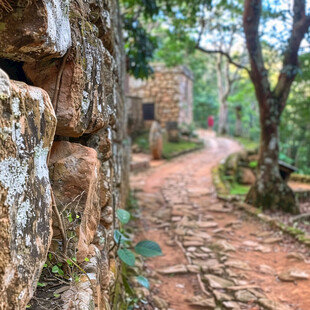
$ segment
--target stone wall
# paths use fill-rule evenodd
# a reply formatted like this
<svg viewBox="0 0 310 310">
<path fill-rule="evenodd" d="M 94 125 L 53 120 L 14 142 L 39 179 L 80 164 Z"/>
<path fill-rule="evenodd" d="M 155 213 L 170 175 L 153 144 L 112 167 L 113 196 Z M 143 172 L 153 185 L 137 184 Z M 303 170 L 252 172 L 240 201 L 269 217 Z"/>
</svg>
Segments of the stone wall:
<svg viewBox="0 0 310 310">
<path fill-rule="evenodd" d="M 147 80 L 137 80 L 131 77 L 129 78 L 128 85 L 129 95 L 141 97 L 144 103 L 155 103 L 155 117 L 160 123 L 163 128 L 165 128 L 167 122 L 176 122 L 179 124 L 190 124 L 193 120 L 192 112 L 193 104 L 193 93 L 192 85 L 193 77 L 190 71 L 185 67 L 181 66 L 172 68 L 168 68 L 161 64 L 153 64 L 154 74 Z M 149 122 L 145 122 L 145 123 L 148 128 Z"/>
<path fill-rule="evenodd" d="M 108 309 L 110 293 L 116 277 L 115 251 L 109 251 L 113 246 L 113 230 L 116 224 L 115 209 L 124 207 L 128 190 L 129 144 L 127 137 L 127 118 L 124 100 L 124 59 L 118 3 L 114 0 L 95 0 L 91 1 L 29 0 L 0 3 L 0 87 L 0 242 L 1 246 L 0 269 L 0 309 L 25 309 L 30 302 L 32 309 L 48 308 L 56 303 L 60 309 Z M 58 299 L 39 304 L 39 298 L 31 300 L 36 290 L 38 281 L 52 275 L 50 268 L 58 263 L 62 263 L 65 274 L 61 282 L 67 283 Z M 80 280 L 76 281 L 65 276 L 76 265 L 65 266 L 69 258 L 79 266 L 76 270 Z M 36 294 L 44 294 L 44 290 L 50 290 L 48 285 L 37 290 Z"/>
</svg>

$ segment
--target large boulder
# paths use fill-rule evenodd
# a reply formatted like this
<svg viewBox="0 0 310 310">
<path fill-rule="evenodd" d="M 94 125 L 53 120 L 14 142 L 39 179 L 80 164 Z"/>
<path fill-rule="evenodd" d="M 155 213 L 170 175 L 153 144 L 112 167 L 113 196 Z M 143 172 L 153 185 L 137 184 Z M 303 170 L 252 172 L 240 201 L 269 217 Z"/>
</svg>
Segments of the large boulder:
<svg viewBox="0 0 310 310">
<path fill-rule="evenodd" d="M 239 167 L 238 174 L 238 179 L 237 179 L 240 184 L 251 185 L 252 185 L 255 183 L 256 179 L 256 177 L 252 169 L 245 167 Z"/>
<path fill-rule="evenodd" d="M 89 247 L 93 240 L 100 221 L 102 207 L 104 207 L 110 198 L 108 185 L 101 171 L 101 164 L 97 157 L 97 152 L 93 149 L 76 143 L 72 143 L 64 141 L 58 141 L 53 144 L 49 163 L 50 167 L 50 176 L 57 206 L 60 212 L 64 217 L 66 231 L 68 235 L 68 239 L 70 238 L 69 233 L 75 232 L 77 238 L 72 238 L 68 248 L 69 252 L 74 256 L 77 251 L 77 257 L 79 262 L 83 262 L 89 253 Z M 56 228 L 54 235 L 54 239 L 56 239 L 57 232 Z M 57 229 L 57 220 L 55 219 L 54 225 Z"/>
<path fill-rule="evenodd" d="M 71 35 L 69 17 L 69 1 L 53 0 L 37 0 L 35 1 L 5 1 L 7 5 L 7 10 L 0 7 L 0 14 L 1 18 L 0 25 L 0 56 L 3 58 L 8 58 L 20 61 L 32 61 L 48 57 L 49 58 L 62 57 L 71 45 Z"/>
<path fill-rule="evenodd" d="M 32 296 L 45 261 L 51 238 L 51 192 L 47 164 L 47 158 L 54 135 L 56 126 L 56 118 L 48 94 L 40 88 L 32 87 L 20 82 L 10 81 L 6 74 L 0 69 L 0 211 L 0 285 L 1 289 L 0 302 L 0 309 L 25 309 L 28 301 Z"/>
<path fill-rule="evenodd" d="M 104 9 L 101 1 L 93 1 L 92 4 L 72 1 L 70 5 L 70 19 L 72 30 L 72 46 L 66 57 L 51 64 L 50 61 L 28 63 L 24 65 L 24 69 L 28 78 L 35 84 L 45 89 L 53 100 L 58 122 L 56 133 L 57 135 L 73 137 L 79 137 L 85 134 L 95 132 L 100 129 L 108 126 L 115 112 L 115 89 L 117 70 L 114 59 L 112 46 L 107 43 L 112 40 L 111 27 L 111 22 L 109 12 Z"/>
<path fill-rule="evenodd" d="M 149 136 L 149 145 L 151 153 L 153 159 L 157 160 L 162 158 L 163 144 L 163 139 L 162 132 L 160 124 L 156 121 L 154 121 L 151 126 Z"/>
</svg>

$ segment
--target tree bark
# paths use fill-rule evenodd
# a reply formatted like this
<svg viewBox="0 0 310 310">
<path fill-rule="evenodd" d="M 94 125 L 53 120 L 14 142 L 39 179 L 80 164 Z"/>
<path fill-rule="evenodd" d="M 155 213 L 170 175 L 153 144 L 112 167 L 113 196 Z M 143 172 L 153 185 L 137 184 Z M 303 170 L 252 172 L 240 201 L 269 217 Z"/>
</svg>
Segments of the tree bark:
<svg viewBox="0 0 310 310">
<path fill-rule="evenodd" d="M 228 124 L 228 108 L 227 99 L 229 95 L 231 88 L 231 83 L 229 75 L 229 64 L 227 61 L 224 63 L 223 59 L 222 55 L 218 54 L 217 57 L 216 69 L 217 75 L 218 92 L 219 104 L 219 115 L 218 130 L 218 134 L 223 135 L 229 134 L 228 133 L 229 129 Z M 224 73 L 222 68 L 223 64 L 224 64 L 225 68 L 224 69 Z"/>
<path fill-rule="evenodd" d="M 229 130 L 228 121 L 228 107 L 227 102 L 220 102 L 219 113 L 218 131 L 218 134 L 223 135 L 224 135 L 228 134 Z"/>
<path fill-rule="evenodd" d="M 242 115 L 242 107 L 239 105 L 235 107 L 236 115 L 235 131 L 235 135 L 236 137 L 240 137 L 242 134 L 242 125 L 241 121 Z"/>
<path fill-rule="evenodd" d="M 271 107 L 268 109 L 261 108 L 260 113 L 260 119 L 261 131 L 258 169 L 257 180 L 250 190 L 246 198 L 246 201 L 260 208 L 265 209 L 276 210 L 281 209 L 286 212 L 294 213 L 295 214 L 299 212 L 295 199 L 294 193 L 285 182 L 280 175 L 278 160 L 279 152 L 279 138 L 278 134 L 280 115 L 278 108 L 279 103 L 277 99 L 271 98 L 265 100 L 269 102 L 261 106 L 267 106 Z"/>
</svg>

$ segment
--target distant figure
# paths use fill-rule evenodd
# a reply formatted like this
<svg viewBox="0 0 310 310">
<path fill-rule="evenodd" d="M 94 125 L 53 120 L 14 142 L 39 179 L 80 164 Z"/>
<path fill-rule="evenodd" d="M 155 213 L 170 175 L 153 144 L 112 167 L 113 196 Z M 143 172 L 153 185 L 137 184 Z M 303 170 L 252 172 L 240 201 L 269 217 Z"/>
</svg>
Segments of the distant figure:
<svg viewBox="0 0 310 310">
<path fill-rule="evenodd" d="M 213 130 L 214 122 L 214 118 L 211 114 L 210 117 L 209 115 L 207 120 L 208 128 L 209 130 Z"/>
<path fill-rule="evenodd" d="M 163 143 L 162 132 L 160 124 L 155 120 L 152 124 L 149 135 L 149 143 L 150 149 L 152 156 L 153 159 L 157 160 L 162 158 L 162 151 Z"/>
</svg>

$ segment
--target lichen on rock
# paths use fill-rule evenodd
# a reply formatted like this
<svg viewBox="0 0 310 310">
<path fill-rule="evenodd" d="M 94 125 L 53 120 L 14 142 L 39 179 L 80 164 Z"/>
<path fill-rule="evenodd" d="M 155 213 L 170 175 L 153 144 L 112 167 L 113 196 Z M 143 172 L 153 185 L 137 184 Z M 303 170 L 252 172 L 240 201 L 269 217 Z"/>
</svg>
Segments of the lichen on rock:
<svg viewBox="0 0 310 310">
<path fill-rule="evenodd" d="M 0 187 L 1 207 L 3 223 L 1 225 L 0 241 L 3 247 L 0 257 L 0 285 L 4 292 L 1 296 L 0 303 L 0 309 L 17 309 L 26 307 L 26 303 L 33 294 L 33 288 L 38 279 L 38 275 L 44 263 L 50 241 L 51 201 L 50 186 L 46 161 L 48 153 L 56 127 L 56 118 L 49 98 L 44 90 L 28 86 L 23 83 L 10 81 L 9 86 L 9 91 L 5 90 L 1 92 L 0 123 L 2 129 L 0 133 Z M 0 85 L 8 84 L 2 80 L 8 78 L 0 70 Z M 40 94 L 41 102 L 33 93 Z M 43 103 L 44 111 L 39 111 Z M 11 94 L 4 98 L 3 94 Z"/>
</svg>

